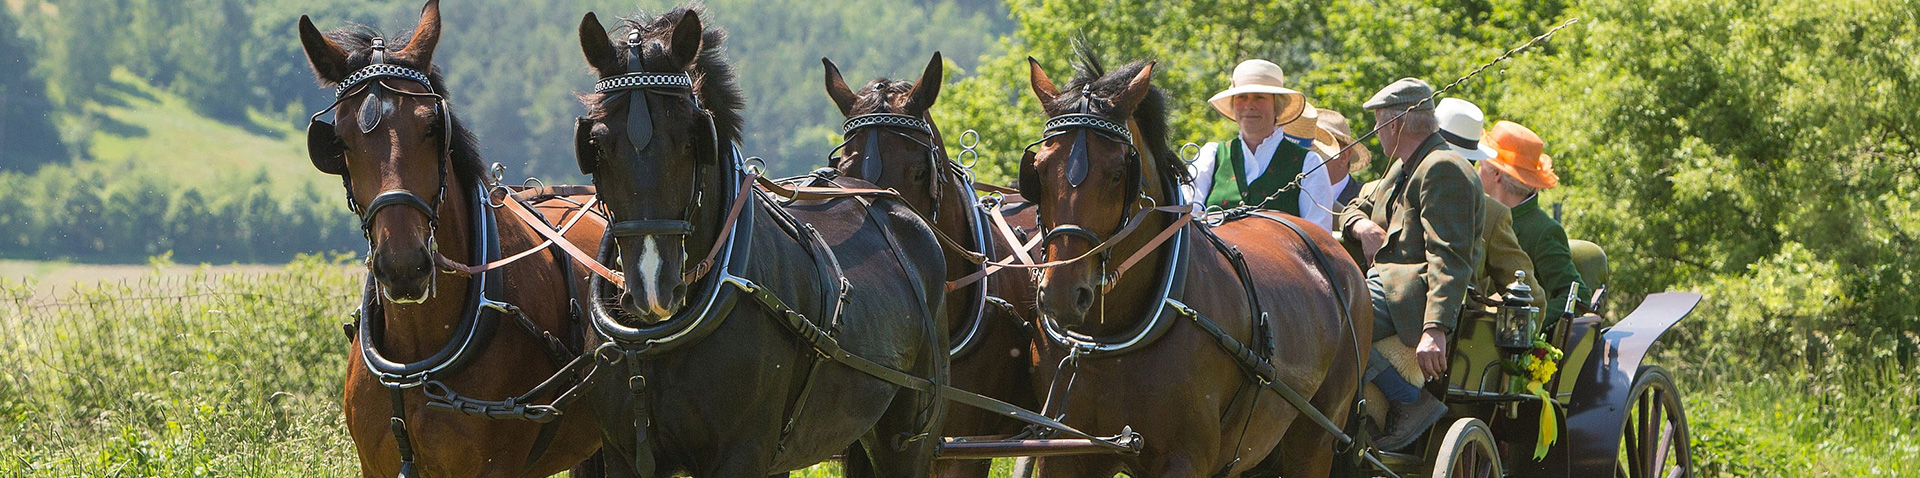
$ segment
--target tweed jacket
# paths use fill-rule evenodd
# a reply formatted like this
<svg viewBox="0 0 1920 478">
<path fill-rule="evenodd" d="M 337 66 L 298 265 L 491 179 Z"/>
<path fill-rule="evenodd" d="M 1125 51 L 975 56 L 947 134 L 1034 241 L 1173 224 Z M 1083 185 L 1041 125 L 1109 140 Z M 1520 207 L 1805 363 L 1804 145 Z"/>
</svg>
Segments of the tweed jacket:
<svg viewBox="0 0 1920 478">
<path fill-rule="evenodd" d="M 1351 227 L 1363 218 L 1373 221 L 1386 231 L 1386 242 L 1376 254 L 1368 274 L 1377 275 L 1385 290 L 1386 308 L 1389 322 L 1404 344 L 1412 347 L 1425 327 L 1436 326 L 1450 332 L 1456 325 L 1474 269 L 1474 249 L 1484 222 L 1483 190 L 1476 173 L 1463 157 L 1450 150 L 1437 132 L 1422 142 L 1409 160 L 1393 162 L 1381 183 L 1349 204 L 1339 217 L 1343 241 L 1357 242 Z"/>
<path fill-rule="evenodd" d="M 1526 272 L 1524 283 L 1531 287 L 1533 299 L 1532 305 L 1546 312 L 1549 291 L 1542 288 L 1536 276 L 1533 262 L 1518 240 L 1513 225 L 1513 217 L 1511 211 L 1496 199 L 1482 194 L 1484 217 L 1483 229 L 1475 251 L 1477 255 L 1483 254 L 1483 260 L 1477 260 L 1472 282 L 1479 293 L 1484 296 L 1504 295 L 1507 285 L 1512 282 L 1515 272 Z"/>
</svg>

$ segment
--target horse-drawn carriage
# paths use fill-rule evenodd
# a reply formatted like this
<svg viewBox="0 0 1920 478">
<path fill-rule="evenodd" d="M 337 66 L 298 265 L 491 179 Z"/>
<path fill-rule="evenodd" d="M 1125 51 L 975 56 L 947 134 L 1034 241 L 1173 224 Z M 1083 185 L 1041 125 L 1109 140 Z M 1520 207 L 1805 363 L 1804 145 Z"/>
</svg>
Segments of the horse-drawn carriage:
<svg viewBox="0 0 1920 478">
<path fill-rule="evenodd" d="M 1605 315 L 1605 287 L 1592 289 L 1590 305 L 1579 313 L 1569 310 L 1545 314 L 1528 305 L 1526 286 L 1516 280 L 1502 301 L 1487 300 L 1471 305 L 1451 338 L 1449 370 L 1427 387 L 1449 406 L 1449 412 L 1422 439 L 1400 453 L 1374 452 L 1369 466 L 1355 469 L 1357 477 L 1389 472 L 1398 476 L 1461 477 L 1529 476 L 1583 476 L 1666 477 L 1688 476 L 1692 470 L 1689 436 L 1678 389 L 1665 369 L 1643 362 L 1653 343 L 1694 308 L 1702 297 L 1697 294 L 1673 292 L 1648 295 L 1636 309 L 1621 318 Z M 1604 254 L 1593 244 L 1576 240 L 1573 248 L 1583 276 L 1603 285 L 1606 275 Z M 1559 371 L 1530 391 L 1526 361 L 1546 361 Z"/>
<path fill-rule="evenodd" d="M 1434 384 L 1455 412 L 1409 455 L 1372 451 L 1355 407 L 1368 320 L 1360 272 L 1327 234 L 1294 219 L 1241 210 L 1236 218 L 1210 217 L 1177 199 L 1182 166 L 1166 143 L 1166 109 L 1146 61 L 1106 73 L 1096 61 L 1063 89 L 1032 64 L 1032 86 L 1050 113 L 1041 138 L 1021 161 L 1020 186 L 980 200 L 928 116 L 942 77 L 937 54 L 919 82 L 875 82 L 855 92 L 828 63 L 828 92 L 849 117 L 834 171 L 788 181 L 763 180 L 738 150 L 741 101 L 718 51 L 723 34 L 703 26 L 695 9 L 624 20 L 612 35 L 589 13 L 579 26 L 582 48 L 598 76 L 575 136 L 580 168 L 598 187 L 509 187 L 484 173 L 473 140 L 453 115 L 430 59 L 440 31 L 437 2 L 429 1 L 417 32 L 392 47 L 363 29 L 324 33 L 302 18 L 302 46 L 337 100 L 309 126 L 309 151 L 318 170 L 341 176 L 369 241 L 369 282 L 359 322 L 348 327 L 356 348 L 345 397 L 349 426 L 367 476 L 542 475 L 566 469 L 599 447 L 602 459 L 574 474 L 765 476 L 842 455 L 850 476 L 923 476 L 935 458 L 1030 456 L 1046 476 L 1234 476 L 1354 474 L 1459 476 L 1596 474 L 1621 463 L 1622 476 L 1681 475 L 1690 463 L 1678 396 L 1664 371 L 1639 365 L 1649 344 L 1690 310 L 1698 295 L 1659 294 L 1609 328 L 1600 314 L 1547 322 L 1543 342 L 1565 350 L 1561 373 L 1525 394 L 1506 368 L 1532 351 L 1535 317 L 1519 305 L 1464 320 L 1455 338 L 1453 374 Z M 1546 430 L 1564 439 L 1534 460 L 1521 458 Z M 977 460 L 942 470 L 944 476 L 985 476 Z M 442 274 L 468 277 L 466 290 L 439 292 Z M 504 322 L 527 334 L 492 334 Z"/>
</svg>

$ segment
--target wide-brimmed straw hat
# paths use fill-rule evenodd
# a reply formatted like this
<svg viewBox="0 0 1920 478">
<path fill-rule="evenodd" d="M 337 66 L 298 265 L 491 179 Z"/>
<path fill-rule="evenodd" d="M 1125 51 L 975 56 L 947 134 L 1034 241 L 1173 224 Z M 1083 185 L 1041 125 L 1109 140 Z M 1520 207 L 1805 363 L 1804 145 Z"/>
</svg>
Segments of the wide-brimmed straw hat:
<svg viewBox="0 0 1920 478">
<path fill-rule="evenodd" d="M 1324 149 L 1320 150 L 1323 157 L 1330 161 L 1339 154 L 1344 154 L 1347 159 L 1349 171 L 1364 170 L 1371 160 L 1371 151 L 1363 145 L 1349 148 L 1349 145 L 1355 142 L 1352 136 L 1350 123 L 1345 116 L 1331 109 L 1317 109 L 1318 128 L 1329 138 Z M 1320 148 L 1320 143 L 1316 139 L 1316 148 Z M 1344 153 L 1340 153 L 1341 148 L 1347 148 Z"/>
<path fill-rule="evenodd" d="M 1310 104 L 1303 102 L 1304 107 L 1301 111 L 1293 120 L 1286 122 L 1282 125 L 1282 131 L 1287 135 L 1298 138 L 1308 138 L 1318 140 L 1316 135 L 1318 131 L 1317 122 L 1317 109 Z"/>
<path fill-rule="evenodd" d="M 1435 116 L 1439 126 L 1439 133 L 1446 141 L 1451 149 L 1470 161 L 1479 161 L 1495 157 L 1496 151 L 1482 139 L 1485 122 L 1484 114 L 1478 106 L 1470 102 L 1455 98 L 1446 98 L 1441 100 L 1435 110 Z"/>
<path fill-rule="evenodd" d="M 1276 124 L 1285 124 L 1294 120 L 1306 109 L 1306 98 L 1303 93 L 1285 87 L 1285 74 L 1279 66 L 1269 61 L 1256 59 L 1242 62 L 1233 70 L 1231 87 L 1214 95 L 1208 101 L 1217 111 L 1231 119 L 1237 119 L 1232 107 L 1231 98 L 1239 95 L 1261 93 L 1275 95 L 1277 100 L 1285 100 L 1276 104 Z"/>
<path fill-rule="evenodd" d="M 1504 120 L 1496 123 L 1486 135 L 1486 140 L 1497 152 L 1494 158 L 1482 162 L 1494 167 L 1503 173 L 1534 189 L 1550 189 L 1556 187 L 1559 179 L 1554 172 L 1551 158 L 1543 152 L 1545 144 L 1536 133 L 1522 125 Z"/>
</svg>

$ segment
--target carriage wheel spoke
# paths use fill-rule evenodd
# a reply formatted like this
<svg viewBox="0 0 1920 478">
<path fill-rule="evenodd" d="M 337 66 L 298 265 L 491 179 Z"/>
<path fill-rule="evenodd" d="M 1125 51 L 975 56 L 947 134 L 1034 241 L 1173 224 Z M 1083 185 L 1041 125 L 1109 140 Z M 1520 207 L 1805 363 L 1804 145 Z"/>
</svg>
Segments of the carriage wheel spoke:
<svg viewBox="0 0 1920 478">
<path fill-rule="evenodd" d="M 1640 448 L 1639 441 L 1639 420 L 1642 416 L 1636 402 L 1636 408 L 1629 411 L 1628 422 L 1631 426 L 1623 427 L 1623 444 L 1619 453 L 1626 458 L 1626 463 L 1616 465 L 1616 469 L 1620 471 L 1620 475 L 1630 478 L 1638 478 L 1644 476 L 1640 471 L 1640 458 L 1637 452 Z"/>
<path fill-rule="evenodd" d="M 1642 476 L 1652 477 L 1657 475 L 1663 463 L 1658 457 L 1660 453 L 1656 446 L 1663 444 L 1655 438 L 1660 436 L 1664 428 L 1663 413 L 1665 407 L 1662 398 L 1662 389 L 1655 387 L 1649 389 L 1646 396 L 1648 416 L 1643 417 L 1646 428 L 1645 432 L 1641 434 L 1642 445 L 1644 449 L 1643 458 L 1653 458 L 1645 461 L 1645 472 Z"/>
<path fill-rule="evenodd" d="M 1669 453 L 1672 449 L 1674 437 L 1674 429 L 1671 425 L 1663 430 L 1652 462 L 1656 472 L 1668 465 Z"/>
</svg>

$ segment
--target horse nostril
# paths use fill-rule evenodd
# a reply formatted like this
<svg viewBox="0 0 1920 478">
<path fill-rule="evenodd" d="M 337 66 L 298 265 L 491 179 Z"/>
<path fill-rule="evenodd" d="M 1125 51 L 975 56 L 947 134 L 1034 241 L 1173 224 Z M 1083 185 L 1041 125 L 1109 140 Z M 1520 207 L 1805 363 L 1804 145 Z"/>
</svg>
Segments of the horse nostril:
<svg viewBox="0 0 1920 478">
<path fill-rule="evenodd" d="M 1075 289 L 1075 303 L 1078 308 L 1083 311 L 1089 309 L 1092 305 L 1094 297 L 1091 287 L 1080 286 Z"/>
<path fill-rule="evenodd" d="M 622 292 L 619 297 L 619 304 L 624 311 L 631 316 L 638 317 L 643 316 L 645 309 L 634 294 Z"/>
</svg>

